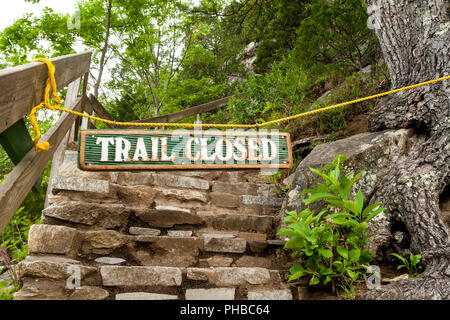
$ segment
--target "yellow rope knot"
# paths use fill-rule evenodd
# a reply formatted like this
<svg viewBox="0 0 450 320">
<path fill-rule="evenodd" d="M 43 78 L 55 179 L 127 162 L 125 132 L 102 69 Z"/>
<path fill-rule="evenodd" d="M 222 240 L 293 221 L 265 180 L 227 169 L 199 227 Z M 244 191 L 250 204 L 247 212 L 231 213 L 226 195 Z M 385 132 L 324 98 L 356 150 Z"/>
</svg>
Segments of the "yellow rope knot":
<svg viewBox="0 0 450 320">
<path fill-rule="evenodd" d="M 54 111 L 59 110 L 60 106 L 61 100 L 57 93 L 57 87 L 55 77 L 55 68 L 53 64 L 48 59 L 44 58 L 38 58 L 32 62 L 41 62 L 45 63 L 48 69 L 48 74 L 44 97 L 44 101 L 32 109 L 30 113 L 30 122 L 33 127 L 35 134 L 35 138 L 33 142 L 36 152 L 38 153 L 49 150 L 50 145 L 47 141 L 40 143 L 39 142 L 41 135 L 36 118 L 36 113 L 38 109 L 46 108 Z M 50 91 L 52 88 L 52 97 L 54 102 L 54 106 L 50 102 Z"/>
</svg>

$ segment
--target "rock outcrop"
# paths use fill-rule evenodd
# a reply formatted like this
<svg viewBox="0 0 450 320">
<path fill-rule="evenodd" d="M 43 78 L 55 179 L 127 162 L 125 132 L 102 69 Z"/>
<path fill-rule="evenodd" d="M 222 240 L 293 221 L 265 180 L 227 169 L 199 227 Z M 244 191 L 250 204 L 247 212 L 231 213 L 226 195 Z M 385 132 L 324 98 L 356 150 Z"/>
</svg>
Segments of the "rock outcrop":
<svg viewBox="0 0 450 320">
<path fill-rule="evenodd" d="M 320 168 L 332 162 L 335 157 L 341 154 L 346 155 L 348 159 L 344 166 L 346 170 L 355 175 L 364 169 L 365 173 L 355 184 L 353 197 L 359 188 L 365 196 L 365 204 L 370 205 L 372 197 L 390 166 L 402 157 L 406 156 L 411 145 L 420 143 L 419 139 L 415 138 L 409 130 L 403 129 L 401 130 L 358 134 L 348 138 L 329 143 L 318 145 L 299 165 L 294 175 L 290 180 L 291 188 L 287 195 L 279 215 L 280 219 L 280 225 L 283 225 L 282 221 L 286 211 L 295 211 L 299 212 L 307 207 L 302 201 L 306 195 L 299 196 L 303 189 L 315 188 L 321 177 L 309 171 L 309 167 Z M 384 211 L 370 222 L 368 232 L 373 235 L 368 242 L 369 249 L 376 252 L 382 247 L 388 245 L 391 239 L 391 230 L 392 216 L 390 212 Z M 312 209 L 318 209 L 321 204 L 316 202 Z"/>
</svg>

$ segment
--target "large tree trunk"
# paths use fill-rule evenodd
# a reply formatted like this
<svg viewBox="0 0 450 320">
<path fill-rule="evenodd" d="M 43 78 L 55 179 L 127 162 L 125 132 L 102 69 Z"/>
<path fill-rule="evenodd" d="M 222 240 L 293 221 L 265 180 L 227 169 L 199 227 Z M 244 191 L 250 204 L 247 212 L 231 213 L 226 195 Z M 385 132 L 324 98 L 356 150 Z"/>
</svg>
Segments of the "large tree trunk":
<svg viewBox="0 0 450 320">
<path fill-rule="evenodd" d="M 439 196 L 450 182 L 450 80 L 421 87 L 386 97 L 377 106 L 369 118 L 369 126 L 372 131 L 410 127 L 415 129 L 416 133 L 424 136 L 426 142 L 410 151 L 408 157 L 403 161 L 395 164 L 395 169 L 388 173 L 376 192 L 372 201 L 381 201 L 391 214 L 396 215 L 404 222 L 411 236 L 411 248 L 414 253 L 422 253 L 425 270 L 420 276 L 413 279 L 396 282 L 380 289 L 369 291 L 362 297 L 368 299 L 450 299 L 450 232 L 441 215 L 439 208 Z M 375 31 L 378 37 L 391 75 L 393 87 L 396 88 L 448 75 L 450 74 L 450 1 L 443 0 L 365 0 L 369 13 L 375 21 Z"/>
</svg>

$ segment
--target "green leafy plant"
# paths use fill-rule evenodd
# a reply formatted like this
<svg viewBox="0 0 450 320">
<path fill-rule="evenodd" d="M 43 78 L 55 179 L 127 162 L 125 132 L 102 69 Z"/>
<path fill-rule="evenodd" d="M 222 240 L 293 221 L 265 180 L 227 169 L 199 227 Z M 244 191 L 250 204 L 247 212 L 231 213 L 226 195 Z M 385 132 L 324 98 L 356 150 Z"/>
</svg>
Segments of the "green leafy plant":
<svg viewBox="0 0 450 320">
<path fill-rule="evenodd" d="M 373 257 L 373 253 L 366 249 L 367 241 L 370 236 L 367 232 L 368 224 L 373 218 L 384 210 L 379 202 L 364 207 L 363 193 L 359 189 L 353 201 L 350 199 L 353 184 L 362 176 L 364 170 L 353 177 L 345 172 L 342 164 L 347 160 L 346 156 L 340 155 L 334 159 L 332 163 L 322 169 L 309 168 L 322 178 L 322 182 L 317 182 L 317 189 L 306 189 L 299 195 L 306 194 L 310 195 L 302 201 L 307 205 L 320 201 L 325 201 L 324 207 L 318 213 L 308 208 L 299 213 L 294 211 L 288 212 L 284 221 L 289 225 L 285 228 L 280 229 L 278 235 L 290 237 L 285 245 L 286 249 L 292 250 L 292 257 L 301 257 L 301 263 L 294 263 L 290 270 L 289 282 L 307 276 L 311 286 L 331 284 L 333 292 L 338 293 L 337 287 L 343 288 L 349 298 L 354 297 L 353 283 L 365 277 L 365 271 Z"/>
<path fill-rule="evenodd" d="M 410 279 L 411 278 L 415 277 L 420 274 L 420 273 L 423 269 L 422 265 L 420 265 L 420 260 L 421 262 L 422 255 L 419 254 L 415 255 L 411 253 L 410 252 L 409 261 L 407 259 L 400 255 L 395 253 L 390 254 L 400 260 L 404 264 L 400 264 L 397 268 L 397 270 L 401 269 L 402 268 L 406 268 L 409 274 Z"/>
<path fill-rule="evenodd" d="M 9 285 L 7 281 L 2 281 L 1 283 L 0 281 L 0 300 L 13 300 L 13 296 L 16 291 L 18 291 L 19 288 L 17 284 Z"/>
</svg>

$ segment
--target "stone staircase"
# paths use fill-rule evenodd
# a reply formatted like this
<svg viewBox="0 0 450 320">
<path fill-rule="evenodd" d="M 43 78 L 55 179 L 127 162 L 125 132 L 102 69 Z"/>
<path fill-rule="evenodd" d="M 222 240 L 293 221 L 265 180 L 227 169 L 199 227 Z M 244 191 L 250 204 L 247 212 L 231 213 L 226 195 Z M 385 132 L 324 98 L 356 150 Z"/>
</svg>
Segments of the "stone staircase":
<svg viewBox="0 0 450 320">
<path fill-rule="evenodd" d="M 274 240 L 274 217 L 280 209 L 283 200 L 276 195 L 274 186 L 263 182 L 259 170 L 247 171 L 88 172 L 79 170 L 76 165 L 76 152 L 66 151 L 64 163 L 59 170 L 59 174 L 52 182 L 53 192 L 49 199 L 49 205 L 42 213 L 42 225 L 32 225 L 29 235 L 29 256 L 17 266 L 24 287 L 14 296 L 16 300 L 49 299 L 127 300 L 202 299 L 232 300 L 237 299 L 278 299 L 287 300 L 299 298 L 299 289 L 286 283 L 287 271 L 292 263 L 282 241 Z"/>
</svg>

